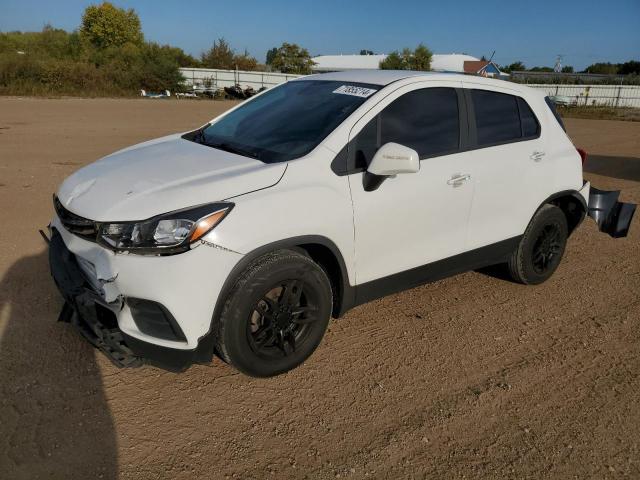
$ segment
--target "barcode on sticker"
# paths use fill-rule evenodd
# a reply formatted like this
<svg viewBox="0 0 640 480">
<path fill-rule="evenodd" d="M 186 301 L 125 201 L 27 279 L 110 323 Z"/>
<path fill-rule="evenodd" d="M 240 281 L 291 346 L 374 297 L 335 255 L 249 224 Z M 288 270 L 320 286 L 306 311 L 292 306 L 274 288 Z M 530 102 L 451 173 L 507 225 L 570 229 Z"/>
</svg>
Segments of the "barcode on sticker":
<svg viewBox="0 0 640 480">
<path fill-rule="evenodd" d="M 350 95 L 359 97 L 366 98 L 377 91 L 374 89 L 366 88 L 357 86 L 349 85 L 343 85 L 332 92 L 338 94 Z"/>
</svg>

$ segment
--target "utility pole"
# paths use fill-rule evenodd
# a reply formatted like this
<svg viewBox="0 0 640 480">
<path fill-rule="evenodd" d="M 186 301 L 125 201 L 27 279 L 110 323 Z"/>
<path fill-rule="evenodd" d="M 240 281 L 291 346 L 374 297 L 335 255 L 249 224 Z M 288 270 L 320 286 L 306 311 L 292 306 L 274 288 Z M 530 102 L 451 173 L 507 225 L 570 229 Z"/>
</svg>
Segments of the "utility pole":
<svg viewBox="0 0 640 480">
<path fill-rule="evenodd" d="M 562 71 L 562 61 L 563 55 L 561 54 L 557 54 L 557 56 L 554 68 L 554 72 L 559 73 Z"/>
</svg>

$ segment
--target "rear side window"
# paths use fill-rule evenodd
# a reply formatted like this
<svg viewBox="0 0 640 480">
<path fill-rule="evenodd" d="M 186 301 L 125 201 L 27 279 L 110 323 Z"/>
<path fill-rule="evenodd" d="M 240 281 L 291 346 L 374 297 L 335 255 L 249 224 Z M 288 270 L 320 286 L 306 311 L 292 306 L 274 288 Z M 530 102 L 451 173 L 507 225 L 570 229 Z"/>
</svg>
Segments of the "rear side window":
<svg viewBox="0 0 640 480">
<path fill-rule="evenodd" d="M 480 146 L 503 143 L 520 139 L 522 135 L 519 112 L 516 97 L 511 95 L 491 91 L 481 90 L 471 90 L 471 94 L 474 108 L 477 133 L 477 141 Z"/>
<path fill-rule="evenodd" d="M 540 125 L 534 113 L 525 100 L 520 97 L 497 92 L 482 90 L 471 90 L 477 134 L 477 141 L 479 146 L 486 146 L 536 138 L 540 133 Z"/>
<path fill-rule="evenodd" d="M 545 97 L 545 101 L 547 105 L 562 128 L 562 129 L 566 131 L 566 128 L 562 119 L 556 108 L 555 104 L 549 97 Z"/>
<path fill-rule="evenodd" d="M 423 158 L 455 152 L 459 149 L 460 130 L 457 92 L 452 88 L 443 88 L 438 87 L 412 91 L 395 100 L 366 125 L 354 140 L 355 165 L 359 168 L 367 168 L 378 148 L 388 142 L 394 142 L 414 149 Z"/>
</svg>

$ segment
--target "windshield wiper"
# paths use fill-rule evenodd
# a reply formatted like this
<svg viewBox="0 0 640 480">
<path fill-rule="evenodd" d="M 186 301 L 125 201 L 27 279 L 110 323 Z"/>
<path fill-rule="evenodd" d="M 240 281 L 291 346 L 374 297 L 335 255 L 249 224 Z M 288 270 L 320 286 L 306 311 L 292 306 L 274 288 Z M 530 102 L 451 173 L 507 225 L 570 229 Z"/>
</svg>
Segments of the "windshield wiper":
<svg viewBox="0 0 640 480">
<path fill-rule="evenodd" d="M 205 143 L 203 137 L 203 143 L 208 146 L 229 152 L 256 159 L 259 159 L 259 155 L 253 151 L 236 147 L 228 143 Z"/>
</svg>

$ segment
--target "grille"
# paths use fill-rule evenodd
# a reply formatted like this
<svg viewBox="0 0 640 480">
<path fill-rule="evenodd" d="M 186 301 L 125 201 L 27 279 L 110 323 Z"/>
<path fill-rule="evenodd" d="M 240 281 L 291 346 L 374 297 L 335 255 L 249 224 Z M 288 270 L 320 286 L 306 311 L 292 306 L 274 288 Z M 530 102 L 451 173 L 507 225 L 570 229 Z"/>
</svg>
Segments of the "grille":
<svg viewBox="0 0 640 480">
<path fill-rule="evenodd" d="M 94 221 L 81 217 L 71 212 L 64 207 L 58 199 L 57 197 L 54 197 L 54 207 L 58 217 L 63 225 L 68 231 L 85 239 L 95 241 L 97 234 L 97 226 Z"/>
</svg>

